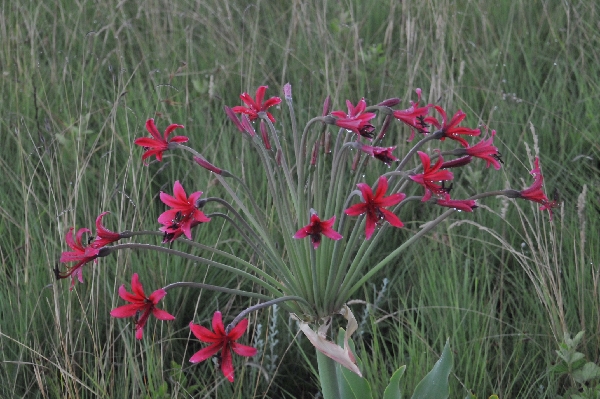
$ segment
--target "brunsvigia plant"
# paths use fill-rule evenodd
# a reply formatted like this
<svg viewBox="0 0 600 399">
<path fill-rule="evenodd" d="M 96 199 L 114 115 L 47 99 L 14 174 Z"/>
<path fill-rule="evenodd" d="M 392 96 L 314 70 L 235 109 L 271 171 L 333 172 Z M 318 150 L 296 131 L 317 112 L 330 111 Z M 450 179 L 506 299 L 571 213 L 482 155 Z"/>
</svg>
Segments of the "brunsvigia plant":
<svg viewBox="0 0 600 399">
<path fill-rule="evenodd" d="M 142 162 L 161 161 L 164 151 L 185 151 L 190 153 L 190 160 L 199 166 L 198 173 L 213 173 L 227 194 L 224 198 L 202 196 L 201 188 L 174 181 L 172 193 L 160 192 L 160 200 L 169 208 L 155 222 L 147 221 L 151 231 L 115 233 L 105 228 L 101 222 L 107 212 L 100 213 L 96 222 L 96 238 L 87 244 L 81 240 L 88 229 L 69 230 L 65 240 L 71 251 L 63 252 L 60 261 L 69 264 L 65 270 L 56 270 L 57 279 L 71 277 L 71 290 L 78 279 L 83 282 L 83 267 L 96 259 L 124 249 L 149 250 L 180 257 L 233 273 L 260 288 L 260 293 L 193 282 L 174 282 L 147 295 L 135 273 L 131 280 L 131 293 L 122 285 L 118 295 L 128 303 L 113 310 L 112 317 L 134 317 L 137 339 L 142 339 L 144 327 L 151 315 L 160 320 L 172 320 L 174 316 L 159 307 L 159 302 L 172 288 L 198 288 L 255 298 L 257 304 L 245 310 L 225 326 L 220 312 L 216 308 L 211 329 L 189 322 L 193 335 L 209 345 L 193 355 L 190 362 L 201 362 L 220 353 L 221 371 L 230 382 L 234 380 L 233 354 L 252 357 L 257 350 L 237 342 L 247 329 L 249 313 L 276 304 L 292 314 L 317 351 L 322 392 L 325 398 L 340 397 L 345 388 L 338 378 L 340 372 L 354 371 L 356 377 L 341 379 L 348 382 L 361 375 L 360 362 L 352 352 L 351 334 L 356 328 L 356 321 L 346 303 L 371 277 L 395 259 L 412 244 L 456 211 L 471 212 L 477 207 L 477 201 L 490 196 L 503 196 L 534 201 L 551 214 L 557 204 L 546 197 L 542 188 L 543 179 L 537 157 L 532 172 L 534 184 L 523 190 L 510 189 L 480 193 L 469 198 L 455 198 L 451 183 L 461 167 L 470 163 L 480 163 L 481 168 L 501 169 L 502 159 L 493 142 L 495 131 L 487 132 L 482 140 L 482 130 L 461 126 L 467 114 L 459 110 L 450 118 L 441 106 L 421 103 L 421 89 L 416 90 L 418 98 L 408 109 L 395 110 L 401 99 L 392 98 L 368 107 L 364 98 L 355 103 L 347 101 L 347 110 L 330 110 L 330 99 L 325 100 L 322 114 L 308 121 L 303 130 L 298 130 L 290 84 L 284 86 L 284 99 L 290 114 L 290 125 L 284 138 L 276 127 L 279 123 L 275 106 L 283 101 L 277 97 L 265 98 L 267 86 L 259 87 L 253 99 L 247 92 L 241 95 L 244 105 L 225 108 L 225 113 L 241 137 L 252 144 L 252 154 L 260 160 L 263 169 L 252 172 L 264 174 L 268 192 L 254 190 L 232 171 L 221 169 L 218 160 L 187 145 L 188 137 L 171 135 L 175 129 L 183 129 L 183 125 L 171 124 L 162 135 L 151 118 L 145 124 L 151 137 L 136 138 L 135 143 L 143 148 Z M 254 256 L 254 261 L 193 241 L 194 231 L 220 217 L 235 227 L 238 237 Z M 380 243 L 391 238 L 391 228 L 403 228 L 403 208 L 415 206 L 442 207 L 442 212 L 382 259 L 376 251 Z M 395 146 L 384 146 L 389 128 L 395 119 L 408 126 L 412 148 L 405 154 L 398 154 Z M 347 328 L 334 340 L 328 339 L 327 331 L 333 317 L 340 314 L 347 318 Z M 162 237 L 163 245 L 119 241 L 149 235 Z M 228 261 L 223 263 L 184 251 L 191 246 Z M 365 171 L 379 176 L 376 180 L 365 181 Z"/>
</svg>

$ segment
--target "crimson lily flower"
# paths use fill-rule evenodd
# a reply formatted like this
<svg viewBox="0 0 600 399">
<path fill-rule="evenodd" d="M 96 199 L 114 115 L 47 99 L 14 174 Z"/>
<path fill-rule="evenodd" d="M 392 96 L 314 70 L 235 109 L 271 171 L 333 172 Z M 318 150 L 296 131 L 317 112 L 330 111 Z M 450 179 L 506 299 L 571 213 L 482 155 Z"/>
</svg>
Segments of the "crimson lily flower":
<svg viewBox="0 0 600 399">
<path fill-rule="evenodd" d="M 443 199 L 439 198 L 435 200 L 436 204 L 442 206 L 456 209 L 457 210 L 468 212 L 472 212 L 477 206 L 475 200 L 452 200 L 449 194 L 445 193 Z"/>
<path fill-rule="evenodd" d="M 221 312 L 218 311 L 214 313 L 212 321 L 213 332 L 200 325 L 196 325 L 191 321 L 189 325 L 192 332 L 200 341 L 212 344 L 202 349 L 194 354 L 190 359 L 191 364 L 201 362 L 215 355 L 221 350 L 220 367 L 224 375 L 230 382 L 234 382 L 234 371 L 231 350 L 241 356 L 250 357 L 256 355 L 257 351 L 255 348 L 234 342 L 238 340 L 245 332 L 248 324 L 248 319 L 244 319 L 237 324 L 229 333 L 226 333 L 222 320 Z"/>
<path fill-rule="evenodd" d="M 144 147 L 146 150 L 142 156 L 142 161 L 154 155 L 158 161 L 162 161 L 163 152 L 167 150 L 169 142 L 181 143 L 186 142 L 190 139 L 185 136 L 175 136 L 168 140 L 168 136 L 177 128 L 184 128 L 184 125 L 172 124 L 167 127 L 164 133 L 164 139 L 161 135 L 155 125 L 153 117 L 146 121 L 146 129 L 151 134 L 152 138 L 147 137 L 139 138 L 134 141 L 134 144 Z"/>
<path fill-rule="evenodd" d="M 75 236 L 74 231 L 74 227 L 71 227 L 65 237 L 67 245 L 74 251 L 67 251 L 62 253 L 60 259 L 60 263 L 77 262 L 74 266 L 67 267 L 67 271 L 64 273 L 60 273 L 56 268 L 55 273 L 57 279 L 61 279 L 71 277 L 71 283 L 70 290 L 72 290 L 77 279 L 83 284 L 82 266 L 89 262 L 94 261 L 99 255 L 99 249 L 92 246 L 84 246 L 82 243 L 82 236 L 86 233 L 91 233 L 90 229 L 84 228 L 79 229 Z"/>
<path fill-rule="evenodd" d="M 365 145 L 360 146 L 360 150 L 368 154 L 381 161 L 389 166 L 393 162 L 398 161 L 398 158 L 393 155 L 392 153 L 398 146 L 388 147 L 377 147 Z"/>
<path fill-rule="evenodd" d="M 419 133 L 428 134 L 428 125 L 425 118 L 430 108 L 434 105 L 428 104 L 422 107 L 419 107 L 422 92 L 420 88 L 417 88 L 416 91 L 418 98 L 417 102 L 410 101 L 411 105 L 408 109 L 402 110 L 397 110 L 393 112 L 394 117 L 407 125 L 411 127 L 411 134 L 408 140 L 409 142 L 413 140 L 415 135 L 415 128 Z"/>
<path fill-rule="evenodd" d="M 134 272 L 131 283 L 132 293 L 128 292 L 123 284 L 119 289 L 119 296 L 123 299 L 132 303 L 113 309 L 110 314 L 112 317 L 121 318 L 135 317 L 136 322 L 135 326 L 136 332 L 136 339 L 140 340 L 143 336 L 143 329 L 148 319 L 151 314 L 160 320 L 173 320 L 176 318 L 166 311 L 156 308 L 157 303 L 168 293 L 163 289 L 155 290 L 148 298 L 144 292 L 143 287 L 139 280 L 138 274 Z"/>
<path fill-rule="evenodd" d="M 426 191 L 421 201 L 426 201 L 430 199 L 433 193 L 440 194 L 447 193 L 448 189 L 441 186 L 435 182 L 453 180 L 453 173 L 446 170 L 440 170 L 444 162 L 441 153 L 435 165 L 431 166 L 431 162 L 430 158 L 426 153 L 419 151 L 418 153 L 421 159 L 423 166 L 423 173 L 411 175 L 410 179 L 423 186 Z"/>
<path fill-rule="evenodd" d="M 110 243 L 118 241 L 121 237 L 120 233 L 116 233 L 109 230 L 102 225 L 102 217 L 111 212 L 103 212 L 97 217 L 96 222 L 96 239 L 91 243 L 91 247 L 99 249 Z"/>
<path fill-rule="evenodd" d="M 364 183 L 356 184 L 361 192 L 364 202 L 353 205 L 344 211 L 348 216 L 358 216 L 366 213 L 365 235 L 367 240 L 371 237 L 375 229 L 376 225 L 381 223 L 386 219 L 392 226 L 399 227 L 403 227 L 403 224 L 395 214 L 384 208 L 395 205 L 402 201 L 407 196 L 403 193 L 396 193 L 384 198 L 388 185 L 387 177 L 381 176 L 378 181 L 377 188 L 374 196 L 371 187 Z"/>
<path fill-rule="evenodd" d="M 428 117 L 424 119 L 443 131 L 442 141 L 447 137 L 460 143 L 463 147 L 468 148 L 469 146 L 467 141 L 459 135 L 479 136 L 481 132 L 480 129 L 474 129 L 458 126 L 466 117 L 466 113 L 459 109 L 448 123 L 445 110 L 441 107 L 436 105 L 434 107 L 442 116 L 443 123 L 442 124 L 434 117 Z"/>
<path fill-rule="evenodd" d="M 266 111 L 269 108 L 282 102 L 280 97 L 272 97 L 263 103 L 265 93 L 268 86 L 261 86 L 256 90 L 255 99 L 254 99 L 246 92 L 240 95 L 241 100 L 247 105 L 245 106 L 236 106 L 230 109 L 235 113 L 247 114 L 251 122 L 259 118 L 258 113 L 262 112 L 266 112 L 266 114 L 272 123 L 275 123 L 276 121 L 272 114 Z"/>
<path fill-rule="evenodd" d="M 493 139 L 497 131 L 493 130 L 489 139 L 483 140 L 473 146 L 463 149 L 467 155 L 480 158 L 486 160 L 486 167 L 489 167 L 491 163 L 497 171 L 501 168 L 500 161 L 500 155 L 497 147 L 493 146 Z"/>
<path fill-rule="evenodd" d="M 304 238 L 310 236 L 313 247 L 316 250 L 319 246 L 321 242 L 321 235 L 325 235 L 327 237 L 334 240 L 340 240 L 343 236 L 332 229 L 334 223 L 336 218 L 335 216 L 325 221 L 321 221 L 317 214 L 311 208 L 311 214 L 310 223 L 296 232 L 293 238 L 298 239 Z"/>
<path fill-rule="evenodd" d="M 534 183 L 528 188 L 519 192 L 518 191 L 519 198 L 528 200 L 542 204 L 542 205 L 539 209 L 543 211 L 548 209 L 550 217 L 552 221 L 553 213 L 552 209 L 559 206 L 558 201 L 550 201 L 542 190 L 543 182 L 543 176 L 539 164 L 539 158 L 536 156 L 534 163 L 534 169 L 530 173 L 534 178 Z"/>
<path fill-rule="evenodd" d="M 344 111 L 334 111 L 330 114 L 338 119 L 334 120 L 336 126 L 349 130 L 368 139 L 372 139 L 374 136 L 373 132 L 375 127 L 368 122 L 372 119 L 376 117 L 376 113 L 365 112 L 366 108 L 366 102 L 363 97 L 357 104 L 356 107 L 348 100 L 345 101 L 348 109 L 347 115 Z"/>
<path fill-rule="evenodd" d="M 163 203 L 173 208 L 161 214 L 157 221 L 164 226 L 159 229 L 165 233 L 163 242 L 171 242 L 183 234 L 191 241 L 191 228 L 199 224 L 211 221 L 203 212 L 198 209 L 198 202 L 202 192 L 198 191 L 193 193 L 188 197 L 184 189 L 177 180 L 174 185 L 174 197 L 163 192 L 160 193 L 160 198 Z"/>
</svg>

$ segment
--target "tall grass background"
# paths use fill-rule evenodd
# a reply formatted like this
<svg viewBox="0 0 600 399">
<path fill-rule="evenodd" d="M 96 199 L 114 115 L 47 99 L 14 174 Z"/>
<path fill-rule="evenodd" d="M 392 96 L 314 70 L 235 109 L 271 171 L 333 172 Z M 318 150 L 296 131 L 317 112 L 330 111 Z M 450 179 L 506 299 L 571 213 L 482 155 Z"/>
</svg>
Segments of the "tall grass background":
<svg viewBox="0 0 600 399">
<path fill-rule="evenodd" d="M 496 141 L 505 163 L 501 172 L 483 170 L 480 162 L 467 166 L 454 185 L 458 196 L 529 183 L 532 155 L 539 152 L 549 197 L 555 188 L 564 204 L 551 223 L 531 204 L 498 199 L 486 200 L 473 216 L 457 214 L 369 282 L 351 305 L 362 326 L 355 339 L 374 391 L 381 393 L 391 372 L 405 363 L 408 368 L 401 387 L 409 393 L 435 362 L 447 336 L 455 356 L 450 397 L 465 397 L 469 391 L 480 397 L 555 397 L 571 386 L 572 380 L 549 372 L 565 332 L 587 331 L 581 351 L 593 362 L 600 356 L 598 197 L 600 141 L 598 137 L 600 46 L 598 7 L 593 1 L 320 1 L 147 0 L 143 1 L 4 1 L 0 7 L 0 114 L 0 285 L 0 381 L 0 397 L 56 398 L 314 397 L 319 390 L 313 349 L 283 312 L 265 311 L 251 315 L 250 341 L 261 349 L 261 356 L 236 366 L 236 383 L 228 384 L 210 362 L 192 366 L 187 360 L 201 345 L 189 336 L 188 321 L 207 324 L 217 307 L 230 318 L 250 302 L 204 291 L 171 290 L 163 306 L 178 318 L 174 323 L 149 322 L 142 342 L 135 341 L 129 321 L 110 319 L 109 310 L 121 304 L 116 291 L 137 271 L 148 290 L 179 280 L 214 282 L 232 287 L 247 287 L 249 283 L 210 268 L 152 253 L 122 252 L 84 267 L 85 284 L 68 291 L 68 281 L 55 281 L 53 271 L 65 246 L 64 236 L 70 226 L 91 227 L 100 211 L 112 212 L 103 220 L 114 231 L 152 229 L 163 208 L 157 195 L 179 179 L 187 189 L 217 196 L 222 192 L 214 180 L 178 152 L 169 152 L 162 163 L 142 166 L 140 149 L 132 147 L 133 138 L 145 136 L 144 121 L 153 116 L 161 130 L 170 123 L 182 123 L 193 146 L 223 167 L 236 171 L 256 190 L 266 190 L 262 175 L 236 130 L 223 118 L 222 105 L 239 105 L 239 93 L 267 84 L 271 95 L 280 95 L 283 84 L 290 81 L 300 122 L 320 113 L 324 97 L 331 94 L 336 110 L 364 96 L 369 104 L 397 95 L 406 103 L 420 86 L 427 101 L 468 112 L 468 125 L 485 125 L 497 130 Z M 197 230 L 195 239 L 233 251 L 244 251 L 230 226 L 213 221 Z M 401 217 L 410 224 L 389 243 L 389 250 L 436 212 L 415 207 Z M 407 150 L 408 131 L 397 123 L 389 134 L 401 153 Z M 285 136 L 286 115 L 276 111 Z"/>
</svg>

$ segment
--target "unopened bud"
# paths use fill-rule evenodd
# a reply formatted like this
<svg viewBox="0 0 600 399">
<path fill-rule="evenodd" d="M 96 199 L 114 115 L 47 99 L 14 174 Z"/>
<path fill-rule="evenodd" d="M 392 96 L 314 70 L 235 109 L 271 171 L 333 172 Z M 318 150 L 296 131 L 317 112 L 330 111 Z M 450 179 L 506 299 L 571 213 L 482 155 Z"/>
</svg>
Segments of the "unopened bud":
<svg viewBox="0 0 600 399">
<path fill-rule="evenodd" d="M 393 107 L 400 103 L 401 99 L 399 98 L 389 98 L 377 104 L 378 106 L 387 107 Z"/>
<path fill-rule="evenodd" d="M 322 116 L 326 116 L 328 115 L 330 111 L 331 101 L 330 96 L 327 96 L 325 100 L 323 105 L 323 109 Z M 330 122 L 329 124 L 331 124 Z"/>
<path fill-rule="evenodd" d="M 286 100 L 291 100 L 292 98 L 292 87 L 290 83 L 289 82 L 285 84 L 283 88 L 284 96 Z"/>
<path fill-rule="evenodd" d="M 270 151 L 271 147 L 265 122 L 261 118 L 260 125 L 260 130 L 263 141 L 264 144 L 266 149 Z"/>
<path fill-rule="evenodd" d="M 456 167 L 461 167 L 466 165 L 470 163 L 473 157 L 469 156 L 465 156 L 460 158 L 459 158 L 449 161 L 443 162 L 440 168 L 443 169 L 451 168 Z"/>
<path fill-rule="evenodd" d="M 243 126 L 240 122 L 238 118 L 232 110 L 232 109 L 226 106 L 224 106 L 224 110 L 229 119 L 233 122 L 236 127 L 240 132 L 244 132 L 245 130 Z"/>
<path fill-rule="evenodd" d="M 197 163 L 204 168 L 210 171 L 220 175 L 222 174 L 222 169 L 219 168 L 210 163 L 204 159 L 194 156 L 193 158 L 196 163 Z"/>
</svg>

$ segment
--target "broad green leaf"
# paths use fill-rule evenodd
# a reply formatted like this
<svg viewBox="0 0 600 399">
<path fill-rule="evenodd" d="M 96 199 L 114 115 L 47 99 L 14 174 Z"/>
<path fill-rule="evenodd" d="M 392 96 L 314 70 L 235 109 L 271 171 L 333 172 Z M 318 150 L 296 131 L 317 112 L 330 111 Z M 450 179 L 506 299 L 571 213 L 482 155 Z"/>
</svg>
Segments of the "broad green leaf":
<svg viewBox="0 0 600 399">
<path fill-rule="evenodd" d="M 345 399 L 372 399 L 372 393 L 370 385 L 367 380 L 339 364 L 336 364 L 336 368 L 339 388 L 341 397 Z M 352 339 L 347 338 L 344 328 L 340 328 L 338 332 L 337 343 L 346 350 L 349 350 L 356 362 L 358 368 L 362 368 L 362 362 L 356 355 L 355 347 Z M 345 345 L 347 339 L 347 349 Z"/>
<path fill-rule="evenodd" d="M 339 367 L 339 371 L 343 377 L 343 380 L 347 383 L 340 386 L 340 391 L 342 398 L 355 399 L 372 399 L 372 393 L 370 385 L 366 379 L 347 369 L 348 368 L 337 366 Z"/>
<path fill-rule="evenodd" d="M 577 382 L 583 384 L 590 380 L 600 377 L 600 367 L 592 362 L 587 362 L 583 367 L 573 372 L 572 375 L 573 379 Z"/>
<path fill-rule="evenodd" d="M 406 370 L 406 366 L 402 366 L 397 370 L 395 371 L 390 379 L 390 384 L 385 388 L 384 395 L 383 399 L 401 399 L 402 397 L 400 387 L 400 380 Z"/>
<path fill-rule="evenodd" d="M 449 346 L 449 338 L 446 343 L 440 359 L 436 363 L 433 368 L 421 381 L 417 386 L 413 394 L 412 399 L 445 399 L 449 397 L 449 388 L 448 379 L 452 366 L 453 358 Z"/>
</svg>

